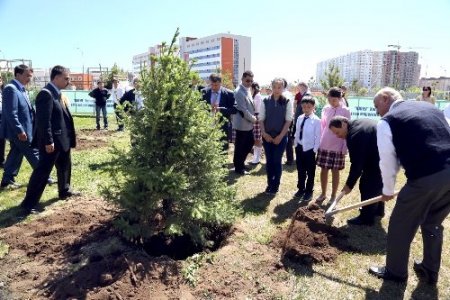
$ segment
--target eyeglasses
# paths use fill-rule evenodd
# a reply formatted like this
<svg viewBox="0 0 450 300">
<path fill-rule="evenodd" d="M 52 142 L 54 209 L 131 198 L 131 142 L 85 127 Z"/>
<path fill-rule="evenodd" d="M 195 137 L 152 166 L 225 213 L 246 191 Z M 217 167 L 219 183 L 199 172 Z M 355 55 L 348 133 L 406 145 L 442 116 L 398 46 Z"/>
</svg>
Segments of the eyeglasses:
<svg viewBox="0 0 450 300">
<path fill-rule="evenodd" d="M 253 83 L 253 79 L 246 79 L 245 82 L 248 83 Z"/>
<path fill-rule="evenodd" d="M 423 91 L 431 91 L 431 90 L 427 88 L 423 88 Z"/>
</svg>

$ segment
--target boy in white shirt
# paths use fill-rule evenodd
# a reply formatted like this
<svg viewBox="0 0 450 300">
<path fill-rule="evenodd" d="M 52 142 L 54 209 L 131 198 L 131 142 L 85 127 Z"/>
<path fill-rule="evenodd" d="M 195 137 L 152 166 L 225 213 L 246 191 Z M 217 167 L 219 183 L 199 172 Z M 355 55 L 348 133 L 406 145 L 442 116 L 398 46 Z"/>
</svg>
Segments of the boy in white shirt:
<svg viewBox="0 0 450 300">
<path fill-rule="evenodd" d="M 314 181 L 316 165 L 316 154 L 319 147 L 321 135 L 321 126 L 319 117 L 314 114 L 315 104 L 315 99 L 311 96 L 307 95 L 302 98 L 301 103 L 303 114 L 298 117 L 296 125 L 296 131 L 294 137 L 294 142 L 296 157 L 296 162 L 298 174 L 298 190 L 295 195 L 296 198 L 302 198 L 303 201 L 307 202 L 311 200 L 313 192 Z"/>
</svg>

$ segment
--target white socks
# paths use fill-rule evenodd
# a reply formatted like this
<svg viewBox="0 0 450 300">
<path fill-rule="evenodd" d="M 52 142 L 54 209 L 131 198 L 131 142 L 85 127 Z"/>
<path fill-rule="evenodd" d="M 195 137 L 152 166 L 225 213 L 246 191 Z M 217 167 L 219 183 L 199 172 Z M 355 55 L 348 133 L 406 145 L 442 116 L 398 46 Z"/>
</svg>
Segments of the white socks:
<svg viewBox="0 0 450 300">
<path fill-rule="evenodd" d="M 255 164 L 259 163 L 261 158 L 262 148 L 263 147 L 254 146 L 253 153 L 253 158 L 252 163 Z"/>
</svg>

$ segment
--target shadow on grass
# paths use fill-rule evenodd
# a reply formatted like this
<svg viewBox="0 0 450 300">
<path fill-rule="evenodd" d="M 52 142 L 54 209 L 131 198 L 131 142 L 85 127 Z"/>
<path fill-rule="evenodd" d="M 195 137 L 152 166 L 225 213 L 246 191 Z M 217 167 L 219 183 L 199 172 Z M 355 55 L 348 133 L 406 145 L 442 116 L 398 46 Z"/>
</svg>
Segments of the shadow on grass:
<svg viewBox="0 0 450 300">
<path fill-rule="evenodd" d="M 22 221 L 26 219 L 27 215 L 25 215 L 23 211 L 20 207 L 21 206 L 16 206 L 0 211 L 0 229 L 9 227 L 21 222 Z M 45 202 L 41 203 L 38 204 L 39 208 L 44 208 L 60 200 L 60 199 L 56 197 L 51 199 L 50 199 Z"/>
<path fill-rule="evenodd" d="M 366 295 L 365 300 L 382 300 L 386 299 L 393 300 L 403 300 L 407 284 L 405 283 L 398 283 L 390 281 L 383 281 L 382 285 L 379 291 L 371 290 L 366 290 Z M 422 298 L 416 298 L 412 297 L 411 299 L 424 299 Z"/>
<path fill-rule="evenodd" d="M 279 224 L 292 217 L 296 210 L 302 206 L 306 206 L 308 204 L 304 202 L 300 202 L 300 199 L 298 198 L 293 197 L 292 199 L 288 201 L 278 205 L 274 208 L 274 212 L 275 216 L 272 217 L 271 221 L 276 224 Z"/>
<path fill-rule="evenodd" d="M 248 198 L 242 201 L 241 203 L 244 214 L 262 214 L 266 212 L 268 205 L 269 207 L 270 201 L 276 196 L 274 195 L 268 195 L 264 193 L 260 193 L 251 198 Z"/>
<path fill-rule="evenodd" d="M 431 285 L 424 283 L 420 280 L 418 284 L 412 293 L 411 295 L 411 299 L 421 299 L 434 300 L 438 300 L 438 289 L 435 285 Z"/>
<path fill-rule="evenodd" d="M 342 233 L 348 237 L 347 241 L 349 245 L 351 245 L 354 251 L 358 253 L 370 255 L 377 254 L 386 254 L 386 239 L 387 233 L 378 220 L 373 226 L 351 226 L 341 227 L 340 230 Z"/>
<path fill-rule="evenodd" d="M 93 171 L 99 170 L 103 170 L 107 167 L 109 167 L 113 164 L 112 163 L 111 161 L 104 161 L 106 162 L 97 163 L 93 163 L 88 165 L 89 169 Z"/>
</svg>

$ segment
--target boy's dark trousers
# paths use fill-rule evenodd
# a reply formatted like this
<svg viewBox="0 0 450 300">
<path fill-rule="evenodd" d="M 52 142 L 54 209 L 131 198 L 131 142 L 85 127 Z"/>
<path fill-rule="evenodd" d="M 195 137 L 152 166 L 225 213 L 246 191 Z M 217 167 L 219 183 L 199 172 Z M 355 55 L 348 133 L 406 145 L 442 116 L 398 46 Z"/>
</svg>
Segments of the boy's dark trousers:
<svg viewBox="0 0 450 300">
<path fill-rule="evenodd" d="M 303 191 L 306 193 L 312 193 L 313 191 L 315 174 L 316 166 L 316 155 L 313 149 L 304 152 L 302 145 L 298 145 L 295 147 L 296 157 L 296 162 L 298 174 L 298 182 L 297 186 L 299 190 Z M 304 185 L 306 181 L 306 186 Z"/>
</svg>

